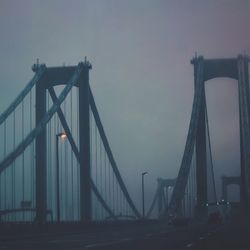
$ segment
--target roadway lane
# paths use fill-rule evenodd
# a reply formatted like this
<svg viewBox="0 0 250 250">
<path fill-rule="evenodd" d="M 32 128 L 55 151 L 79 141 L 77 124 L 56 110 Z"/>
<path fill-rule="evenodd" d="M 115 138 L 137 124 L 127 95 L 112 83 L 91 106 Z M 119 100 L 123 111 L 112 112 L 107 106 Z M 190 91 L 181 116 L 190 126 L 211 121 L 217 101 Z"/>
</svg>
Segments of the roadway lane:
<svg viewBox="0 0 250 250">
<path fill-rule="evenodd" d="M 188 243 L 185 247 L 181 248 L 182 250 L 186 249 L 191 250 L 250 250 L 250 220 L 239 223 L 236 222 L 224 224 L 207 232 L 200 233 L 200 236 L 195 238 Z"/>
<path fill-rule="evenodd" d="M 151 225 L 145 224 L 140 224 L 140 225 L 117 227 L 95 231 L 78 232 L 55 234 L 43 234 L 14 238 L 2 238 L 0 242 L 0 249 L 20 249 L 35 250 L 46 249 L 50 250 L 58 249 L 83 250 L 87 249 L 100 250 L 110 250 L 114 249 L 125 250 L 136 250 L 140 249 L 147 250 L 167 250 L 165 249 L 174 250 L 176 249 L 181 250 L 188 249 L 196 250 L 217 249 L 224 250 L 222 249 L 250 250 L 250 243 L 248 246 L 248 242 L 250 235 L 248 229 L 241 226 L 235 227 L 235 225 L 223 225 L 218 227 L 210 226 L 195 225 L 181 228 L 170 226 L 155 224 Z M 241 243 L 241 248 L 237 247 L 236 246 Z"/>
</svg>

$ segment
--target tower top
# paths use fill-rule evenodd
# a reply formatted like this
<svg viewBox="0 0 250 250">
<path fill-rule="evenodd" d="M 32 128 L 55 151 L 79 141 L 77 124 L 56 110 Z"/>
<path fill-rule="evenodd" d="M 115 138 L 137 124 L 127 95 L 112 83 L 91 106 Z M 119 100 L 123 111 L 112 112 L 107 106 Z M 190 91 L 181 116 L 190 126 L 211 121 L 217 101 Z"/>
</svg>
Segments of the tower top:
<svg viewBox="0 0 250 250">
<path fill-rule="evenodd" d="M 91 63 L 87 60 L 87 56 L 84 57 L 84 62 L 80 62 L 79 64 L 86 68 L 91 69 L 92 69 L 92 67 Z"/>
</svg>

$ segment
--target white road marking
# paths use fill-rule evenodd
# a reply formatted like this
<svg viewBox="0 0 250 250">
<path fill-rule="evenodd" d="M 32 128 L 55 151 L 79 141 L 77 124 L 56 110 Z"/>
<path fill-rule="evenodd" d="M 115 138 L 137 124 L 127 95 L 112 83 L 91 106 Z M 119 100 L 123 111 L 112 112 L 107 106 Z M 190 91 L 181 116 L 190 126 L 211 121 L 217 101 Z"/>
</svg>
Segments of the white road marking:
<svg viewBox="0 0 250 250">
<path fill-rule="evenodd" d="M 128 241 L 132 240 L 130 239 L 122 239 L 120 240 L 114 241 L 106 243 L 99 243 L 83 246 L 86 248 L 92 248 L 101 247 L 110 246 L 122 243 Z"/>
<path fill-rule="evenodd" d="M 203 240 L 205 239 L 205 237 L 201 237 L 198 239 Z"/>
<path fill-rule="evenodd" d="M 193 246 L 193 245 L 194 244 L 190 243 L 185 246 L 188 248 L 189 248 Z"/>
</svg>

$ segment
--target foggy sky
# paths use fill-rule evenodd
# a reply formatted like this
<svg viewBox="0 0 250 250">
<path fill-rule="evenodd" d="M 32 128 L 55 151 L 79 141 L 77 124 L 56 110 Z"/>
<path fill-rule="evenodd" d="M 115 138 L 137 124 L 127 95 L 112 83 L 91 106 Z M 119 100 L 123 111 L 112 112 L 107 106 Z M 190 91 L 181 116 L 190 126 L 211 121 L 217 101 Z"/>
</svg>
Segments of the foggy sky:
<svg viewBox="0 0 250 250">
<path fill-rule="evenodd" d="M 55 0 L 51 1 L 25 0 L 0 0 L 0 82 L 1 90 L 0 113 L 4 110 L 33 76 L 31 66 L 37 58 L 48 66 L 75 65 L 87 56 L 93 67 L 90 76 L 90 83 L 108 139 L 122 175 L 132 196 L 140 209 L 141 172 L 146 171 L 150 173 L 145 178 L 147 207 L 156 188 L 156 177 L 171 178 L 177 175 L 180 165 L 188 129 L 193 96 L 193 70 L 190 60 L 196 52 L 208 58 L 235 57 L 240 53 L 250 53 L 250 1 L 246 0 L 192 0 L 180 1 L 172 0 Z M 238 95 L 236 82 L 230 79 L 212 80 L 206 84 L 210 130 L 216 177 L 239 174 L 239 154 Z"/>
</svg>

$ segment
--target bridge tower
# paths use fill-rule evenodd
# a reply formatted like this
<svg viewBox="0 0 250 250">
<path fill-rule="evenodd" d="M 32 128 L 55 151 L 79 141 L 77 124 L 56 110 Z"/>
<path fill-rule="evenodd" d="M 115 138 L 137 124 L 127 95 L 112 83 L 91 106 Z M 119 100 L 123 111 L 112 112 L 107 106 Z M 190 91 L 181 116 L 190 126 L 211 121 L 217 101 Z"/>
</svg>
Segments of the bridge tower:
<svg viewBox="0 0 250 250">
<path fill-rule="evenodd" d="M 159 190 L 158 197 L 158 217 L 161 218 L 165 215 L 164 214 L 165 211 L 168 207 L 169 199 L 169 195 L 168 188 L 170 187 L 174 187 L 176 179 L 167 179 L 157 178 L 157 185 L 158 185 L 157 189 Z"/>
<path fill-rule="evenodd" d="M 206 139 L 205 96 L 205 92 L 204 83 L 209 80 L 220 77 L 229 77 L 238 80 L 239 98 L 240 130 L 240 142 L 241 164 L 241 186 L 240 190 L 241 196 L 241 202 L 244 208 L 249 210 L 250 200 L 250 136 L 250 107 L 249 84 L 249 75 L 248 64 L 249 60 L 247 56 L 240 55 L 238 58 L 222 59 L 202 59 L 203 66 L 203 70 L 201 78 L 202 90 L 201 92 L 202 96 L 200 103 L 197 127 L 195 138 L 196 152 L 196 164 L 197 186 L 197 206 L 196 211 L 198 215 L 204 214 L 206 212 L 207 194 L 207 181 L 206 146 Z M 197 82 L 197 69 L 201 59 L 199 58 L 194 58 L 191 62 L 194 66 L 194 71 L 195 85 Z"/>
<path fill-rule="evenodd" d="M 240 176 L 223 176 L 221 177 L 222 183 L 222 199 L 225 199 L 223 200 L 228 201 L 228 196 L 227 187 L 230 185 L 234 184 L 239 186 L 240 188 L 241 186 L 241 180 Z M 240 200 L 242 200 L 242 197 L 240 197 Z"/>
<path fill-rule="evenodd" d="M 199 114 L 198 117 L 199 117 L 197 126 L 196 139 L 195 143 L 196 147 L 195 146 L 196 154 L 196 167 L 197 165 L 196 172 L 197 194 L 197 200 L 196 213 L 198 216 L 202 216 L 207 213 L 206 212 L 206 205 L 208 197 L 207 190 L 207 168 L 206 145 L 206 112 L 205 93 L 204 80 L 204 76 L 201 76 L 201 79 L 203 79 L 202 84 L 202 95 Z M 198 61 L 199 60 L 195 60 L 192 62 L 194 66 L 194 85 L 199 84 L 198 80 L 197 82 Z M 197 86 L 195 86 L 196 90 Z"/>
<path fill-rule="evenodd" d="M 81 65 L 81 73 L 79 81 L 74 86 L 79 88 L 79 146 L 80 160 L 80 218 L 81 222 L 90 221 L 92 216 L 91 213 L 91 202 L 90 157 L 90 135 L 89 112 L 89 71 L 92 67 L 90 63 L 86 60 Z M 47 201 L 47 197 L 46 168 L 47 170 L 46 161 L 47 144 L 46 139 L 46 128 L 36 137 L 36 148 L 35 152 L 36 156 L 36 210 L 37 208 L 36 217 L 36 222 L 46 222 Z M 63 66 L 64 67 L 56 67 L 46 68 L 46 71 L 41 79 L 37 82 L 36 89 L 36 125 L 38 125 L 46 113 L 46 91 L 51 89 L 54 85 L 65 85 L 76 70 L 76 66 L 71 66 L 67 67 Z M 34 72 L 38 71 L 40 65 L 36 64 L 32 68 Z"/>
</svg>

